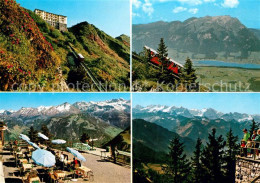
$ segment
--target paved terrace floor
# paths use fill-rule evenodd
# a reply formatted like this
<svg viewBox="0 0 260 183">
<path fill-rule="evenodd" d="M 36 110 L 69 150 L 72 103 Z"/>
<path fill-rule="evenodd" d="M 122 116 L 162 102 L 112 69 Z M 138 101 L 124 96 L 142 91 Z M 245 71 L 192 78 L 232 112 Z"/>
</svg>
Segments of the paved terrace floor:
<svg viewBox="0 0 260 183">
<path fill-rule="evenodd" d="M 94 183 L 130 183 L 131 181 L 131 170 L 129 166 L 127 167 L 115 164 L 111 162 L 103 160 L 101 160 L 100 156 L 97 155 L 100 153 L 95 153 L 91 152 L 94 154 L 84 153 L 81 154 L 86 158 L 87 162 L 82 162 L 82 166 L 83 165 L 93 170 L 94 176 Z M 3 156 L 2 156 L 4 175 L 6 183 L 12 182 L 13 183 L 18 183 L 22 182 L 22 177 L 20 177 L 18 172 L 18 168 L 15 167 L 15 163 L 14 158 L 13 156 L 9 154 L 9 151 L 3 151 Z M 69 155 L 69 160 L 73 159 L 73 155 L 67 152 L 65 153 Z M 78 179 L 77 183 L 78 182 L 90 182 L 88 181 L 83 181 L 82 179 Z M 71 181 L 66 181 L 66 183 L 73 182 Z M 33 169 L 37 169 L 37 166 L 36 168 Z"/>
</svg>

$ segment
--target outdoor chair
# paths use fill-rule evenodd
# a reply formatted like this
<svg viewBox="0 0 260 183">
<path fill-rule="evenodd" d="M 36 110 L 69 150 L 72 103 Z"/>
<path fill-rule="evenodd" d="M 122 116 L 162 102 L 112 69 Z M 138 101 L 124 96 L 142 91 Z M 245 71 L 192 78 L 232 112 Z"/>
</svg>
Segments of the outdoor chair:
<svg viewBox="0 0 260 183">
<path fill-rule="evenodd" d="M 57 182 L 58 179 L 56 177 L 53 173 L 49 173 L 50 182 L 53 183 Z"/>
</svg>

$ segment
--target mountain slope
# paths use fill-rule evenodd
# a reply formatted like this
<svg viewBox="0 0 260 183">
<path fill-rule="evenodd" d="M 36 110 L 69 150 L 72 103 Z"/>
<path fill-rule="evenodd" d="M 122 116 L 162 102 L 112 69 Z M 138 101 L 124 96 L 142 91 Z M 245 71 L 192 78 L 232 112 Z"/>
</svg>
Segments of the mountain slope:
<svg viewBox="0 0 260 183">
<path fill-rule="evenodd" d="M 132 124 L 133 126 L 133 143 L 141 143 L 142 145 L 154 150 L 156 152 L 162 152 L 167 153 L 169 152 L 169 148 L 170 141 L 176 136 L 180 136 L 176 133 L 168 130 L 156 124 L 148 122 L 144 120 L 140 119 L 135 119 Z M 195 142 L 189 138 L 185 137 L 180 137 L 180 141 L 184 144 L 184 148 L 188 155 L 191 155 L 193 151 L 195 146 Z M 135 150 L 138 151 L 142 151 L 140 150 Z M 140 145 L 137 146 L 141 147 Z"/>
<path fill-rule="evenodd" d="M 15 1 L 7 0 L 2 0 L 0 3 L 0 30 L 1 28 L 0 37 L 0 90 L 9 90 L 18 88 L 12 86 L 15 82 L 16 84 L 27 83 L 38 83 L 42 80 L 50 84 L 57 84 L 61 82 L 61 78 L 59 78 L 58 68 L 61 61 L 55 52 L 51 44 L 46 39 L 34 21 L 26 10 L 18 5 Z"/>
<path fill-rule="evenodd" d="M 85 57 L 85 63 L 96 78 L 103 84 L 107 84 L 107 90 L 120 91 L 128 90 L 130 83 L 129 79 L 130 65 L 130 46 L 123 41 L 112 37 L 108 35 L 94 26 L 86 22 L 80 23 L 72 27 L 66 32 L 61 32 L 48 24 L 41 18 L 33 12 L 25 9 L 18 5 L 15 1 L 9 0 L 2 0 L 0 3 L 0 26 L 1 30 L 0 35 L 0 90 L 14 90 L 37 91 L 41 90 L 46 91 L 51 91 L 55 90 L 59 91 L 72 90 L 96 91 L 96 88 L 92 86 L 93 82 L 84 69 L 80 67 L 77 59 L 75 58 L 68 45 L 72 45 L 74 49 Z M 23 86 L 23 88 L 18 88 L 17 85 L 31 83 L 30 88 Z M 18 83 L 14 87 L 11 85 Z M 122 85 L 120 89 L 118 85 Z"/>
<path fill-rule="evenodd" d="M 113 145 L 111 146 L 117 147 L 118 150 L 129 152 L 131 151 L 131 136 L 130 127 L 127 128 L 119 134 L 106 144 L 103 147 L 105 148 L 107 146 Z"/>
<path fill-rule="evenodd" d="M 83 48 L 85 52 L 81 54 L 83 54 L 87 61 L 88 66 L 89 66 L 99 79 L 103 82 L 107 81 L 108 82 L 125 83 L 129 83 L 128 75 L 130 70 L 130 46 L 126 45 L 122 42 L 108 35 L 104 32 L 100 30 L 93 25 L 86 22 L 82 22 L 70 28 L 69 27 L 69 31 L 74 34 L 77 40 Z"/>
<path fill-rule="evenodd" d="M 10 118 L 5 120 L 8 127 L 11 131 L 17 125 L 21 127 L 26 127 L 24 132 L 26 135 L 30 126 L 33 126 L 36 130 L 40 130 L 43 124 L 47 125 L 51 133 L 53 134 L 55 138 L 59 138 L 64 139 L 70 141 L 79 139 L 83 133 L 87 133 L 91 138 L 96 138 L 99 140 L 94 144 L 100 146 L 109 141 L 121 132 L 122 130 L 107 123 L 103 121 L 88 114 L 69 114 L 71 115 L 58 116 L 54 117 L 37 119 L 26 123 L 22 123 L 18 118 Z M 11 134 L 7 133 L 7 138 Z"/>
<path fill-rule="evenodd" d="M 260 63 L 259 59 L 254 57 L 252 52 L 260 52 L 260 41 L 257 36 L 237 19 L 229 16 L 219 16 L 213 17 L 208 16 L 200 18 L 190 18 L 183 22 L 178 21 L 170 22 L 156 22 L 148 24 L 138 25 L 133 25 L 133 50 L 138 52 L 142 51 L 144 44 L 156 49 L 158 45 L 160 38 L 164 38 L 165 42 L 169 49 L 169 56 L 170 56 L 177 60 L 182 61 L 188 56 L 193 59 L 221 59 L 227 61 L 246 62 L 249 57 L 254 63 Z"/>
<path fill-rule="evenodd" d="M 256 36 L 257 36 L 260 41 L 260 29 L 256 29 L 250 28 L 250 29 L 255 35 Z"/>
</svg>

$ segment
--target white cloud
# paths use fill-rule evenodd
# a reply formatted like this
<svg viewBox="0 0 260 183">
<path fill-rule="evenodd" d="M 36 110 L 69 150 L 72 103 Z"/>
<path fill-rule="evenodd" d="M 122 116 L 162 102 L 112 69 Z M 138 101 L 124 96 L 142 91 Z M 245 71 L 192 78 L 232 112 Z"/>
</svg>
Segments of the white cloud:
<svg viewBox="0 0 260 183">
<path fill-rule="evenodd" d="M 139 8 L 141 5 L 142 4 L 141 1 L 137 0 L 133 0 L 132 3 L 136 8 Z"/>
<path fill-rule="evenodd" d="M 132 17 L 140 17 L 140 14 L 132 12 Z"/>
<path fill-rule="evenodd" d="M 198 5 L 202 4 L 202 1 L 200 0 L 177 0 L 177 1 L 182 3 L 185 4 L 194 5 Z"/>
<path fill-rule="evenodd" d="M 204 2 L 215 2 L 217 0 L 204 0 Z"/>
<path fill-rule="evenodd" d="M 187 10 L 187 8 L 183 7 L 177 7 L 173 9 L 173 13 L 179 13 Z"/>
<path fill-rule="evenodd" d="M 225 8 L 236 8 L 238 6 L 239 2 L 238 0 L 224 0 L 224 1 L 221 5 Z"/>
<path fill-rule="evenodd" d="M 154 9 L 151 2 L 149 0 L 145 0 L 145 2 L 142 7 L 143 11 L 150 16 L 151 16 L 154 11 Z"/>
<path fill-rule="evenodd" d="M 187 11 L 193 14 L 196 14 L 198 11 L 198 9 L 196 8 L 192 8 Z"/>
</svg>

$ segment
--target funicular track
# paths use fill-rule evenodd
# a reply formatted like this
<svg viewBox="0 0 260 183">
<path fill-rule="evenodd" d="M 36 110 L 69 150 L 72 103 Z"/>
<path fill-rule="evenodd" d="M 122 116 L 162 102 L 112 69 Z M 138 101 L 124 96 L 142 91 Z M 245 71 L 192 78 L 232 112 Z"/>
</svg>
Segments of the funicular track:
<svg viewBox="0 0 260 183">
<path fill-rule="evenodd" d="M 82 61 L 79 61 L 80 66 L 82 66 L 84 70 L 85 70 L 87 74 L 91 79 L 92 81 L 95 85 L 98 90 L 98 91 L 103 92 L 106 90 L 102 84 L 94 75 L 88 67 L 86 63 Z M 69 43 L 68 45 L 76 60 L 77 59 L 78 61 L 78 54 L 71 44 Z"/>
</svg>

